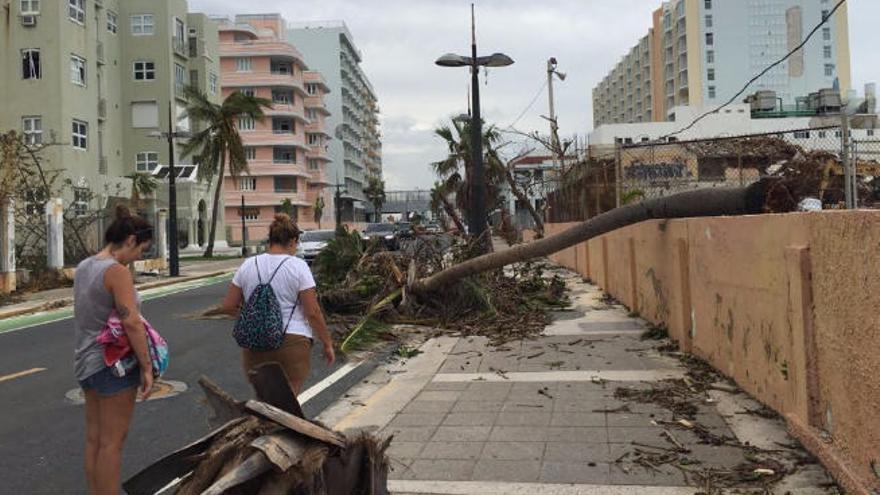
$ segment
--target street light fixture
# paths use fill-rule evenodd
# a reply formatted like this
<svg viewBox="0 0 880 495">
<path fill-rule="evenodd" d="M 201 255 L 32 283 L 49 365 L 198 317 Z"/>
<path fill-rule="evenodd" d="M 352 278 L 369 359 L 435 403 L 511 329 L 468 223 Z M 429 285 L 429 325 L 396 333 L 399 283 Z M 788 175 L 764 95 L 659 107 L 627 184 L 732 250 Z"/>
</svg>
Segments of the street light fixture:
<svg viewBox="0 0 880 495">
<path fill-rule="evenodd" d="M 471 192 L 471 200 L 468 223 L 471 231 L 477 238 L 481 238 L 486 230 L 485 180 L 483 166 L 482 131 L 478 78 L 479 74 L 479 67 L 498 67 L 509 66 L 515 62 L 510 57 L 501 53 L 478 57 L 476 45 L 474 3 L 471 7 L 472 21 L 472 40 L 470 57 L 451 53 L 444 54 L 435 61 L 436 65 L 443 67 L 471 67 L 472 102 L 473 112 L 470 118 L 471 143 L 473 168 L 470 184 Z"/>
<path fill-rule="evenodd" d="M 176 131 L 173 123 L 171 102 L 169 102 L 168 113 L 168 132 L 155 131 L 148 134 L 150 137 L 166 139 L 168 143 L 169 157 L 169 172 L 168 177 L 169 187 L 168 191 L 169 201 L 169 272 L 171 277 L 176 277 L 180 275 L 179 270 L 179 257 L 177 213 L 176 178 L 177 173 L 175 166 L 174 139 L 181 138 L 185 139 L 191 137 L 191 133 L 184 131 Z"/>
</svg>

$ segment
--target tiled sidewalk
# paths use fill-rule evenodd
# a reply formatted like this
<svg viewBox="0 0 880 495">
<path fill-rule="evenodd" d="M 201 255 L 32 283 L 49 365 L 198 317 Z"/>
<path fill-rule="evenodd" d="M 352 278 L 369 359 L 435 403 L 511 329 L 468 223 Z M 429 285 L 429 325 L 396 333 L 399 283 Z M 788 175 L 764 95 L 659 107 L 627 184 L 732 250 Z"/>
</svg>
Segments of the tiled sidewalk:
<svg viewBox="0 0 880 495">
<path fill-rule="evenodd" d="M 407 378 L 406 367 L 393 371 L 389 383 L 357 414 L 363 421 L 342 421 L 342 426 L 380 426 L 382 433 L 394 436 L 389 455 L 392 461 L 390 488 L 396 493 L 637 493 L 641 495 L 693 493 L 699 477 L 684 472 L 728 472 L 754 458 L 755 453 L 743 446 L 711 399 L 700 403 L 691 424 L 715 439 L 726 439 L 721 446 L 705 444 L 692 428 L 671 424 L 679 419 L 671 411 L 653 403 L 635 403 L 614 398 L 617 388 L 645 389 L 661 380 L 684 377 L 686 371 L 677 360 L 655 351 L 656 341 L 641 341 L 644 323 L 627 315 L 626 308 L 604 304 L 601 291 L 568 273 L 567 283 L 572 290 L 573 310 L 559 313 L 541 337 L 492 348 L 484 338 L 463 338 L 453 341 L 418 374 L 421 378 Z M 822 471 L 812 466 L 813 479 L 788 482 L 785 489 L 798 488 L 794 493 L 832 493 L 818 487 L 814 478 L 827 482 Z M 385 420 L 370 412 L 383 407 L 387 408 Z M 668 454 L 676 456 L 675 463 L 657 460 Z M 387 407 L 391 396 L 400 407 Z M 395 389 L 395 380 L 408 385 Z"/>
</svg>

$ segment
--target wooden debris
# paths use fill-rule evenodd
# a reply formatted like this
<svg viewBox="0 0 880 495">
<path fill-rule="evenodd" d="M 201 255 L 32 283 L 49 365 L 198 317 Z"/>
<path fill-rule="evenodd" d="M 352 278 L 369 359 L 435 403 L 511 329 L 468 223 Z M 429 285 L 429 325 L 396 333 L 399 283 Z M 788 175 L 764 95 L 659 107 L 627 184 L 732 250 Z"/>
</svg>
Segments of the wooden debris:
<svg viewBox="0 0 880 495">
<path fill-rule="evenodd" d="M 279 364 L 269 363 L 252 372 L 249 377 L 258 397 L 273 403 L 254 400 L 241 403 L 206 378 L 200 380 L 215 419 L 238 415 L 206 436 L 159 460 L 125 482 L 123 486 L 129 495 L 152 495 L 164 487 L 172 486 L 176 495 L 218 494 L 237 494 L 357 495 L 364 494 L 387 495 L 388 460 L 385 453 L 391 438 L 381 440 L 367 433 L 350 438 L 297 415 L 303 413 Z"/>
</svg>

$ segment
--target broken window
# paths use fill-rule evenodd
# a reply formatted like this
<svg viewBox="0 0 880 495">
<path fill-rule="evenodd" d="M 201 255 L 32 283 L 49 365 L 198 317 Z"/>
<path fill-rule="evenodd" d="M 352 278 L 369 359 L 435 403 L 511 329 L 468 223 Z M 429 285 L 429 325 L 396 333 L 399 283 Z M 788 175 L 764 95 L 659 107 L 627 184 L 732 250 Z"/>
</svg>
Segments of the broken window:
<svg viewBox="0 0 880 495">
<path fill-rule="evenodd" d="M 71 55 L 70 64 L 71 82 L 81 86 L 86 86 L 86 60 L 83 58 L 76 55 Z"/>
</svg>

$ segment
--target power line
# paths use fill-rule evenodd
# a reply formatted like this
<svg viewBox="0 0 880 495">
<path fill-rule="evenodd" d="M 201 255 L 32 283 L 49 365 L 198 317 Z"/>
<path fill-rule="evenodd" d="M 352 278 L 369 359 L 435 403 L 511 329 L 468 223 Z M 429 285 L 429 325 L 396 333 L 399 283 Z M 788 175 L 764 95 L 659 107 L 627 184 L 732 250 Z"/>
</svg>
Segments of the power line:
<svg viewBox="0 0 880 495">
<path fill-rule="evenodd" d="M 532 107 L 540 96 L 547 85 L 547 81 L 544 81 L 528 105 L 510 125 L 505 128 L 508 129 L 512 129 Z"/>
<path fill-rule="evenodd" d="M 847 0 L 840 0 L 828 14 L 824 15 L 822 20 L 805 38 L 800 44 L 785 55 L 752 78 L 744 85 L 742 89 L 722 105 L 699 116 L 686 126 L 676 131 L 658 138 L 663 140 L 689 130 L 697 123 L 706 117 L 717 112 L 731 104 L 747 90 L 749 86 L 771 70 L 782 63 L 804 47 L 807 43 Z"/>
</svg>

